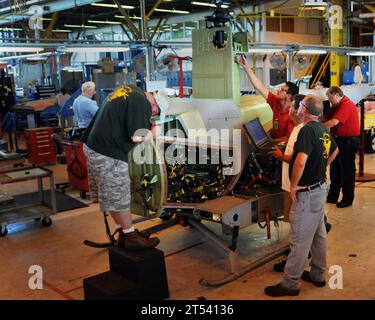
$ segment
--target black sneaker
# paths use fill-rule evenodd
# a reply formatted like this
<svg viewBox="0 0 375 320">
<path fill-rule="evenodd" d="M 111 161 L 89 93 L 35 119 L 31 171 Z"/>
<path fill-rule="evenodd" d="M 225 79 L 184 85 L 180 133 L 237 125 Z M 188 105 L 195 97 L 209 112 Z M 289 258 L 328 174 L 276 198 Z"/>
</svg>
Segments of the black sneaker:
<svg viewBox="0 0 375 320">
<path fill-rule="evenodd" d="M 289 296 L 295 296 L 299 295 L 300 290 L 298 289 L 292 289 L 284 288 L 280 283 L 274 286 L 270 286 L 266 287 L 264 291 L 266 295 L 274 297 Z"/>
<path fill-rule="evenodd" d="M 284 272 L 284 270 L 287 260 L 284 260 L 280 262 L 273 265 L 273 270 L 276 272 Z"/>
<path fill-rule="evenodd" d="M 304 271 L 301 277 L 302 280 L 311 283 L 317 287 L 322 287 L 326 285 L 326 281 L 316 281 L 312 279 L 311 279 L 309 271 Z"/>
<path fill-rule="evenodd" d="M 332 225 L 330 223 L 326 222 L 325 221 L 325 226 L 327 234 L 329 233 L 332 227 Z"/>
<path fill-rule="evenodd" d="M 339 202 L 336 204 L 337 209 L 338 208 L 343 208 L 347 207 L 352 206 L 352 202 L 343 201 L 343 200 Z"/>
<path fill-rule="evenodd" d="M 127 250 L 131 250 L 133 251 L 149 249 L 156 247 L 160 242 L 160 240 L 159 239 L 155 237 L 151 238 L 146 238 L 140 235 L 140 233 L 136 231 L 129 233 L 119 232 L 119 237 L 117 241 L 118 248 L 119 247 Z"/>
</svg>

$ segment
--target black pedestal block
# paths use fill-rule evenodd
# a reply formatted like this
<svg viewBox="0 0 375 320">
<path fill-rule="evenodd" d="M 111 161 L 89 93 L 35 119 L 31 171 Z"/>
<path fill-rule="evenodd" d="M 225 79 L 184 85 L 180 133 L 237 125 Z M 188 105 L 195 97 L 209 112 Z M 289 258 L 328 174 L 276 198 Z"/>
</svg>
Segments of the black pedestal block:
<svg viewBox="0 0 375 320">
<path fill-rule="evenodd" d="M 135 282 L 131 281 L 124 277 L 116 273 L 109 271 L 87 278 L 83 280 L 84 294 L 85 300 L 134 300 L 141 299 L 139 286 Z"/>
<path fill-rule="evenodd" d="M 142 299 L 165 299 L 169 297 L 169 292 L 166 271 L 163 251 L 156 249 L 152 249 L 140 251 L 126 251 L 123 249 L 116 247 L 111 247 L 109 250 L 109 256 L 110 270 L 134 282 L 138 285 Z"/>
</svg>

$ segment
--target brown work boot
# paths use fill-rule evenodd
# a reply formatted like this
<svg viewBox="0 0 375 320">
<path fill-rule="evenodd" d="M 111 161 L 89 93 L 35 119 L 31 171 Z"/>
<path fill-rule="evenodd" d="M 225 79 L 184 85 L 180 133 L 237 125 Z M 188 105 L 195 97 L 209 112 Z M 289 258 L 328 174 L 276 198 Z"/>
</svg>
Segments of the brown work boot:
<svg viewBox="0 0 375 320">
<path fill-rule="evenodd" d="M 117 241 L 117 243 L 118 247 L 123 248 L 127 250 L 135 250 L 133 251 L 149 249 L 155 247 L 160 243 L 159 239 L 155 237 L 151 238 L 147 238 L 143 237 L 140 233 L 136 231 L 129 233 L 124 234 L 126 233 L 122 232 L 119 232 L 119 237 Z"/>
</svg>

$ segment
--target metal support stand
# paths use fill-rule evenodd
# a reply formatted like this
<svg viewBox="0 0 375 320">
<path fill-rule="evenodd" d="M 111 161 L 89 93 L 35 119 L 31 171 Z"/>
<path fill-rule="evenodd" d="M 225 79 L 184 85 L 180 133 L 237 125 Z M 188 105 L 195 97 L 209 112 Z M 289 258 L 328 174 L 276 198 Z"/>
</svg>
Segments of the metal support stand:
<svg viewBox="0 0 375 320">
<path fill-rule="evenodd" d="M 361 103 L 360 124 L 360 138 L 359 159 L 359 171 L 356 177 L 355 181 L 360 182 L 366 182 L 375 181 L 375 176 L 374 174 L 364 173 L 364 130 L 365 116 L 364 105 L 365 101 L 363 100 Z"/>
<path fill-rule="evenodd" d="M 201 223 L 193 219 L 189 219 L 189 224 L 191 225 L 216 244 L 228 254 L 229 261 L 231 274 L 223 279 L 216 281 L 209 281 L 205 279 L 200 279 L 199 283 L 203 286 L 215 287 L 220 286 L 235 280 L 239 278 L 249 272 L 263 265 L 284 254 L 285 250 L 289 249 L 289 245 L 286 245 L 246 266 L 240 269 L 240 265 L 238 253 L 236 250 L 236 246 L 239 228 L 240 227 L 235 227 L 233 231 L 232 238 L 232 245 L 230 246 L 223 240 L 216 235 L 216 234 Z"/>
<path fill-rule="evenodd" d="M 234 250 L 229 245 L 216 234 L 204 225 L 201 223 L 193 219 L 188 219 L 189 224 L 191 225 L 205 236 L 214 242 L 220 248 L 224 250 L 227 255 L 228 253 L 229 259 L 230 269 L 231 273 L 237 273 L 239 270 L 239 259 L 238 254 L 236 250 L 236 245 L 238 234 L 238 230 L 236 231 L 234 227 L 232 238 L 232 247 L 234 245 Z"/>
</svg>

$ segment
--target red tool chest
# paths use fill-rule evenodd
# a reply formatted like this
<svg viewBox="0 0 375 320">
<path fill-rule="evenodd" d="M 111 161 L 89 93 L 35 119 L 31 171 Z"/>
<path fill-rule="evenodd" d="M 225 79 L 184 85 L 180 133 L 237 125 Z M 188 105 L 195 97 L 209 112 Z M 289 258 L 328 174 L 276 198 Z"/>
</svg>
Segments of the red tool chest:
<svg viewBox="0 0 375 320">
<path fill-rule="evenodd" d="M 86 194 L 89 190 L 87 162 L 86 157 L 83 150 L 83 143 L 76 141 L 63 140 L 63 143 L 65 151 L 66 157 L 68 176 L 70 186 L 77 189 L 81 191 L 81 197 L 85 199 Z"/>
<path fill-rule="evenodd" d="M 36 165 L 47 164 L 56 162 L 56 155 L 54 142 L 52 136 L 53 132 L 53 128 L 45 127 L 42 128 L 25 129 L 25 134 L 27 146 L 28 154 L 28 159 L 31 164 Z"/>
</svg>

